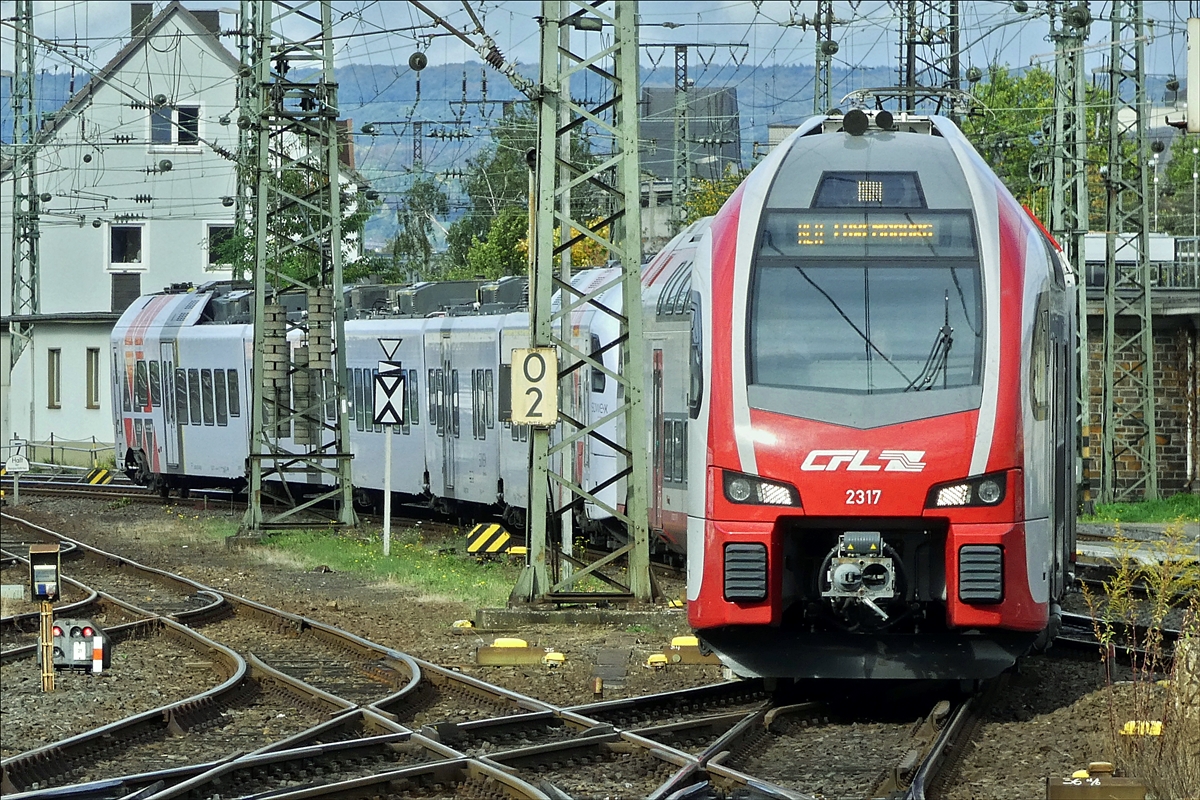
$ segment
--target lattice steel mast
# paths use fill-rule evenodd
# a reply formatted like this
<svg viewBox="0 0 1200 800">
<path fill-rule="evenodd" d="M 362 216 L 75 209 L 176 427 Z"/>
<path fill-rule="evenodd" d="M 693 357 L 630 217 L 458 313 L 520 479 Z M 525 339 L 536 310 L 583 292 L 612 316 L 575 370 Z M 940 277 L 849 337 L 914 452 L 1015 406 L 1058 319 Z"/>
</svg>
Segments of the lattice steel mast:
<svg viewBox="0 0 1200 800">
<path fill-rule="evenodd" d="M 291 4 L 258 0 L 252 63 L 255 88 L 250 118 L 256 134 L 255 261 L 255 314 L 249 504 L 243 526 L 250 532 L 302 523 L 296 514 L 329 499 L 336 503 L 338 524 L 354 525 L 344 364 L 335 369 L 333 358 L 345 353 L 341 218 L 337 129 L 338 97 L 335 79 L 331 3 L 310 1 Z M 285 291 L 305 294 L 308 312 L 288 314 L 279 297 Z M 265 501 L 268 490 L 283 507 L 278 512 Z M 294 489 L 301 484 L 311 486 L 311 493 L 297 498 Z"/>
<path fill-rule="evenodd" d="M 685 204 L 690 188 L 691 167 L 687 97 L 688 83 L 688 55 L 689 45 L 677 43 L 674 47 L 674 117 L 672 194 L 673 220 L 673 231 L 677 232 L 684 226 L 686 218 Z"/>
<path fill-rule="evenodd" d="M 1113 0 L 1111 12 L 1111 49 L 1108 69 L 1110 98 L 1106 187 L 1106 259 L 1104 305 L 1104 375 L 1102 503 L 1135 497 L 1139 489 L 1145 500 L 1157 498 L 1157 456 L 1149 235 L 1148 175 L 1141 162 L 1147 157 L 1143 3 L 1139 0 Z M 1131 477 L 1121 481 L 1118 471 Z"/>
<path fill-rule="evenodd" d="M 258 0 L 240 0 L 238 22 L 239 75 L 237 84 L 238 128 L 237 161 L 236 173 L 237 185 L 234 205 L 235 233 L 240 240 L 252 241 L 255 235 L 254 222 L 257 188 L 257 133 L 253 125 L 256 103 L 257 88 L 254 69 L 255 43 L 254 33 L 261 4 Z M 244 259 L 234 259 L 232 278 L 236 280 L 244 279 Z"/>
<path fill-rule="evenodd" d="M 827 114 L 834 106 L 832 95 L 832 56 L 838 52 L 838 45 L 831 35 L 834 21 L 833 0 L 818 0 L 816 12 L 813 21 L 813 26 L 816 33 L 815 60 L 815 77 L 816 81 L 813 104 L 813 115 Z"/>
<path fill-rule="evenodd" d="M 1076 345 L 1078 364 L 1076 410 L 1085 482 L 1088 478 L 1091 428 L 1086 276 L 1085 265 L 1085 236 L 1089 228 L 1089 202 L 1087 180 L 1087 140 L 1086 75 L 1083 49 L 1089 33 L 1090 17 L 1087 3 L 1073 0 L 1053 0 L 1048 7 L 1051 29 L 1056 55 L 1050 220 L 1051 233 L 1064 249 L 1077 280 L 1078 334 Z"/>
<path fill-rule="evenodd" d="M 38 126 L 35 92 L 34 36 L 33 32 L 34 4 L 31 0 L 17 0 L 13 20 L 14 50 L 11 104 L 13 114 L 12 171 L 13 176 L 10 308 L 10 365 L 15 366 L 29 343 L 32 335 L 32 322 L 20 318 L 34 316 L 40 312 L 39 237 L 40 198 L 37 190 L 36 157 Z"/>
<path fill-rule="evenodd" d="M 599 370 L 620 385 L 617 408 L 597 419 L 577 420 L 560 410 L 557 436 L 553 442 L 550 429 L 533 429 L 529 526 L 532 586 L 520 587 L 529 599 L 551 600 L 579 596 L 571 591 L 585 575 L 601 576 L 601 568 L 624 556 L 628 564 L 627 585 L 606 575 L 602 579 L 617 591 L 585 594 L 587 598 L 628 597 L 649 602 L 653 594 L 649 563 L 645 437 L 646 423 L 642 393 L 643 373 L 640 266 L 641 258 L 638 135 L 638 50 L 636 2 L 591 3 L 580 0 L 543 0 L 541 77 L 536 181 L 537 185 L 531 305 L 531 347 L 558 347 L 560 396 L 564 396 L 577 369 Z M 585 500 L 605 508 L 627 527 L 629 543 L 592 564 L 560 554 L 577 568 L 569 576 L 554 575 L 550 539 L 555 522 Z M 620 465 L 616 478 L 626 487 L 624 508 L 612 508 L 597 497 L 603 486 L 586 486 L 565 474 L 560 463 L 589 437 L 603 441 L 616 451 Z M 562 279 L 555 257 L 586 237 L 599 244 L 622 266 L 617 277 L 584 296 Z M 604 366 L 598 354 L 581 352 L 561 335 L 560 324 L 574 313 L 590 307 L 612 317 L 619 326 L 614 346 L 621 352 L 621 367 L 615 371 Z M 568 133 L 585 125 L 592 129 L 592 141 L 609 140 L 612 148 L 587 164 L 577 164 L 570 158 Z M 602 193 L 600 220 L 590 219 L 559 200 L 572 186 L 591 185 Z M 607 86 L 595 103 L 575 102 L 570 93 L 572 77 L 586 70 Z M 624 421 L 626 445 L 602 438 L 599 427 L 616 420 Z M 623 307 L 619 312 L 597 303 L 599 295 L 617 285 L 622 287 Z M 581 55 L 570 43 L 572 31 L 596 31 L 587 41 L 593 48 Z M 561 487 L 568 499 L 562 504 L 552 505 L 550 486 Z M 551 309 L 554 291 L 562 293 L 559 308 Z"/>
<path fill-rule="evenodd" d="M 900 72 L 902 110 L 912 114 L 924 100 L 933 103 L 932 113 L 954 115 L 955 94 L 960 90 L 959 0 L 906 0 L 900 56 Z"/>
</svg>

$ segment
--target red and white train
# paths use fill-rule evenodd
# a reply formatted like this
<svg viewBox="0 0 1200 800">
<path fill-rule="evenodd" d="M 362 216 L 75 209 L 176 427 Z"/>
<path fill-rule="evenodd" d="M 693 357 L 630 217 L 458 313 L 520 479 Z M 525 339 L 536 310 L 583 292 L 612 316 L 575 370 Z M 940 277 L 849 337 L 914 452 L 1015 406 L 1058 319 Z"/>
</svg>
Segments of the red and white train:
<svg viewBox="0 0 1200 800">
<path fill-rule="evenodd" d="M 642 271 L 650 522 L 660 552 L 688 554 L 689 619 L 703 641 L 739 674 L 775 677 L 979 678 L 998 673 L 1033 645 L 1051 640 L 1073 564 L 1075 495 L 1075 284 L 1054 244 L 947 119 L 852 112 L 808 122 L 758 166 L 717 215 L 681 231 Z M 512 348 L 528 341 L 528 314 L 518 302 L 428 315 L 390 301 L 358 307 L 346 327 L 346 362 L 355 488 L 368 503 L 382 492 L 382 427 L 370 424 L 368 389 L 383 338 L 401 339 L 410 413 L 393 446 L 400 452 L 390 489 L 403 499 L 478 518 L 494 515 L 520 527 L 527 501 L 527 430 L 508 421 L 504 392 Z M 112 333 L 118 458 L 136 480 L 167 490 L 245 483 L 252 342 L 248 292 L 228 285 L 145 296 L 129 308 Z M 563 401 L 578 419 L 602 418 L 616 401 L 615 382 L 579 370 Z M 570 454 L 588 485 L 604 484 L 616 471 L 615 453 L 594 441 Z M 580 311 L 572 322 L 576 347 L 597 352 L 616 337 L 606 315 Z M 619 533 L 598 506 L 584 504 L 576 528 L 603 537 Z M 573 275 L 577 287 L 598 286 L 611 278 L 609 269 Z M 620 506 L 624 483 L 608 483 L 603 501 Z M 334 393 L 329 385 L 316 388 L 332 420 Z M 621 442 L 628 433 L 613 423 L 604 435 Z M 413 287 L 373 288 L 411 294 Z"/>
<path fill-rule="evenodd" d="M 995 675 L 1034 645 L 1051 639 L 1073 566 L 1075 504 L 1075 282 L 1046 231 L 1022 208 L 949 119 L 854 112 L 808 121 L 757 167 L 719 212 L 697 250 L 692 279 L 689 500 L 687 527 L 689 620 L 703 641 L 739 674 L 777 677 L 978 678 Z"/>
</svg>

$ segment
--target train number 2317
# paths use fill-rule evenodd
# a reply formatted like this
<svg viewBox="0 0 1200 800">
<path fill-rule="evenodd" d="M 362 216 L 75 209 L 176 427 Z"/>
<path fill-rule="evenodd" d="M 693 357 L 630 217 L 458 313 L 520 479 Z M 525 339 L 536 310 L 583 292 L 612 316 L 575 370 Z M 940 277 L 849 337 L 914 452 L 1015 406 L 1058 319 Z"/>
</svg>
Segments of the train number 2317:
<svg viewBox="0 0 1200 800">
<path fill-rule="evenodd" d="M 879 503 L 881 496 L 881 490 L 877 489 L 846 489 L 846 505 L 873 505 Z"/>
</svg>

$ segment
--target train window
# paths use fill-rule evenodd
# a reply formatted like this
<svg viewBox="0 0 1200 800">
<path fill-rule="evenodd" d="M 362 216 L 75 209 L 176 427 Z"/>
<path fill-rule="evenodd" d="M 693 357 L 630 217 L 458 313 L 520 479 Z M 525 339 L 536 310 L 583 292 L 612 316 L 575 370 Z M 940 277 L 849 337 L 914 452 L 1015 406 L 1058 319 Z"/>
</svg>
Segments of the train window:
<svg viewBox="0 0 1200 800">
<path fill-rule="evenodd" d="M 491 430 L 495 425 L 495 404 L 494 381 L 494 374 L 492 369 L 487 369 L 484 373 L 484 387 L 485 417 L 486 427 Z"/>
<path fill-rule="evenodd" d="M 675 421 L 676 449 L 676 467 L 675 480 L 677 484 L 686 485 L 687 463 L 687 420 L 680 419 Z"/>
<path fill-rule="evenodd" d="M 435 381 L 435 370 L 429 368 L 427 378 L 428 408 L 428 416 L 430 423 L 437 426 L 438 422 L 436 414 L 437 404 Z"/>
<path fill-rule="evenodd" d="M 240 380 L 238 371 L 234 368 L 226 371 L 227 379 L 227 385 L 228 405 L 229 417 L 240 417 Z"/>
<path fill-rule="evenodd" d="M 605 391 L 607 375 L 601 370 L 594 367 L 590 367 L 591 381 L 591 391 L 594 393 L 601 393 Z M 591 351 L 590 355 L 595 359 L 603 363 L 603 357 L 600 353 L 601 347 L 599 336 L 595 334 L 591 334 Z"/>
<path fill-rule="evenodd" d="M 758 257 L 752 280 L 748 362 L 749 381 L 758 386 L 860 395 L 942 390 L 979 385 L 983 347 L 982 296 L 978 261 L 926 252 L 919 259 L 913 248 L 908 258 L 880 258 L 869 255 L 862 244 L 836 244 L 841 239 L 831 239 L 832 244 L 817 244 L 812 247 L 838 248 L 838 252 L 806 251 L 804 258 L 773 256 L 768 246 Z M 938 214 L 936 225 L 948 232 L 961 231 L 961 240 L 947 247 L 956 253 L 972 244 L 968 214 Z M 902 247 L 917 248 L 916 242 L 887 245 L 895 256 Z M 863 214 L 845 217 L 853 225 Z M 829 225 L 841 224 L 833 217 Z"/>
<path fill-rule="evenodd" d="M 1047 418 L 1049 367 L 1049 352 L 1050 348 L 1048 294 L 1043 291 L 1038 299 L 1036 316 L 1031 344 L 1029 385 L 1030 389 L 1030 402 L 1034 419 L 1042 422 Z"/>
<path fill-rule="evenodd" d="M 444 436 L 446 432 L 446 415 L 444 411 L 445 406 L 444 395 L 445 390 L 444 383 L 444 374 L 442 368 L 435 371 L 430 370 L 431 378 L 430 394 L 431 398 L 431 422 L 436 423 L 436 431 L 438 436 Z"/>
<path fill-rule="evenodd" d="M 460 424 L 458 383 L 458 370 L 451 370 L 450 375 L 450 403 L 452 411 L 452 429 L 453 435 L 457 438 L 460 433 Z"/>
<path fill-rule="evenodd" d="M 144 360 L 138 359 L 135 364 L 135 388 L 134 395 L 136 411 L 144 411 L 149 403 L 149 393 L 147 365 Z"/>
<path fill-rule="evenodd" d="M 162 392 L 162 404 L 167 425 L 175 425 L 175 414 L 174 371 L 173 362 L 169 360 L 163 360 L 161 370 Z"/>
<path fill-rule="evenodd" d="M 121 376 L 122 395 L 123 403 L 123 409 L 126 413 L 131 411 L 130 382 L 128 374 Z"/>
<path fill-rule="evenodd" d="M 472 400 L 472 430 L 473 438 L 479 439 L 480 435 L 479 392 L 480 392 L 479 369 L 471 369 L 471 376 Z"/>
<path fill-rule="evenodd" d="M 675 443 L 673 435 L 673 422 L 669 420 L 664 420 L 660 431 L 661 441 L 655 450 L 661 453 L 661 471 L 664 483 L 673 482 L 675 451 Z"/>
<path fill-rule="evenodd" d="M 497 407 L 497 413 L 501 422 L 511 422 L 511 364 L 505 364 L 501 363 L 499 366 L 499 397 Z"/>
<path fill-rule="evenodd" d="M 363 369 L 357 368 L 353 370 L 353 381 L 355 401 L 355 417 L 356 429 L 360 431 L 364 431 L 366 427 L 366 421 L 365 417 L 366 407 L 364 400 L 363 373 Z"/>
<path fill-rule="evenodd" d="M 415 426 L 419 424 L 419 412 L 420 408 L 419 399 L 418 374 L 416 370 L 408 370 L 408 384 L 405 389 L 408 394 L 408 404 L 409 408 L 408 423 Z"/>
<path fill-rule="evenodd" d="M 812 206 L 818 208 L 926 208 L 926 203 L 916 172 L 824 172 L 821 178 Z"/>
<path fill-rule="evenodd" d="M 149 383 L 150 403 L 152 407 L 161 407 L 161 383 L 160 366 L 159 361 L 152 361 L 148 362 L 149 372 Z"/>
<path fill-rule="evenodd" d="M 204 425 L 210 426 L 215 424 L 214 395 L 212 369 L 203 369 L 201 372 L 201 387 L 203 419 Z"/>
<path fill-rule="evenodd" d="M 703 372 L 703 319 L 699 292 L 693 291 L 691 295 L 691 328 L 689 350 L 689 381 L 688 406 L 689 416 L 695 420 L 699 415 L 702 403 L 704 387 Z"/>
<path fill-rule="evenodd" d="M 379 374 L 378 369 L 374 367 L 371 371 L 371 379 L 368 381 L 364 380 L 366 397 L 370 400 L 371 413 L 369 415 L 372 423 L 374 423 L 374 393 L 375 381 Z M 379 424 L 373 424 L 373 431 L 377 433 L 383 433 L 385 429 L 385 425 Z"/>
<path fill-rule="evenodd" d="M 215 369 L 213 375 L 215 408 L 217 425 L 222 426 L 228 426 L 228 415 L 226 373 L 224 369 Z"/>
<path fill-rule="evenodd" d="M 191 420 L 191 425 L 201 425 L 201 404 L 200 373 L 198 369 L 190 369 L 187 371 L 188 377 L 189 403 Z"/>
<path fill-rule="evenodd" d="M 174 382 L 176 418 L 179 425 L 187 425 L 189 420 L 187 383 L 185 370 L 181 369 L 176 369 Z"/>
</svg>

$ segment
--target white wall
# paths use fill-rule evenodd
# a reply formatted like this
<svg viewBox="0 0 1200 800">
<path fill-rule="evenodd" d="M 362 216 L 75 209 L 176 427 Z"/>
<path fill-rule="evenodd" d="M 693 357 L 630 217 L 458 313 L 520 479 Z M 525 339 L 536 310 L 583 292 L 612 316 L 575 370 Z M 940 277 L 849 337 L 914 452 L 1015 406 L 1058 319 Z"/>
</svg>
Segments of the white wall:
<svg viewBox="0 0 1200 800">
<path fill-rule="evenodd" d="M 236 149 L 236 63 L 232 56 L 219 54 L 201 26 L 187 13 L 174 13 L 156 31 L 149 46 L 141 45 L 38 151 L 38 192 L 51 194 L 40 219 L 41 314 L 111 313 L 112 275 L 118 272 L 138 272 L 143 293 L 157 291 L 170 284 L 229 278 L 229 272 L 208 270 L 207 229 L 209 223 L 231 224 L 233 211 L 221 202 L 237 190 L 234 163 L 213 150 L 216 146 L 231 152 Z M 109 370 L 108 339 L 112 323 L 47 322 L 35 324 L 34 338 L 6 383 L 0 382 L 4 411 L 0 418 L 0 441 L 7 441 L 14 432 L 34 440 L 60 438 L 113 442 L 108 390 L 101 391 L 101 409 L 86 409 L 86 348 L 100 347 L 104 372 Z M 199 106 L 199 145 L 151 144 L 150 109 L 157 95 L 164 95 L 169 106 Z M 0 250 L 5 256 L 0 274 L 0 314 L 10 315 L 12 181 L 6 179 L 0 186 Z M 135 225 L 142 227 L 142 253 L 137 263 L 111 264 L 112 226 Z M 62 408 L 49 410 L 46 403 L 46 349 L 54 347 L 62 349 Z M 173 162 L 169 172 L 156 169 L 164 158 Z"/>
</svg>

